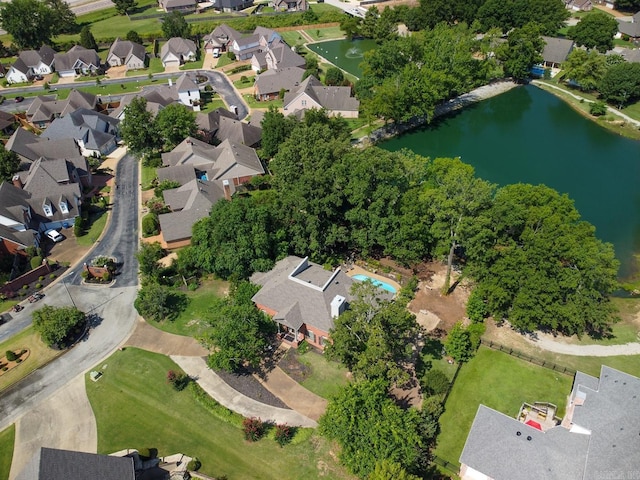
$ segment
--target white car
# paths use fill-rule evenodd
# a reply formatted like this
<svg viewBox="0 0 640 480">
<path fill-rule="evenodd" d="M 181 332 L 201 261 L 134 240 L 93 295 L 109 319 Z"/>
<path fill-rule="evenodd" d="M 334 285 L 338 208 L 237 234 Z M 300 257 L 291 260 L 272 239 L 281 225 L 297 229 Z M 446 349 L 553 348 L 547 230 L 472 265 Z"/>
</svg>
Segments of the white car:
<svg viewBox="0 0 640 480">
<path fill-rule="evenodd" d="M 57 243 L 58 242 L 62 241 L 64 237 L 57 231 L 54 229 L 50 229 L 45 232 L 45 236 L 52 240 L 52 241 Z"/>
<path fill-rule="evenodd" d="M 213 51 L 213 57 L 215 58 L 219 58 L 221 55 L 221 50 L 218 48 L 214 48 Z"/>
</svg>

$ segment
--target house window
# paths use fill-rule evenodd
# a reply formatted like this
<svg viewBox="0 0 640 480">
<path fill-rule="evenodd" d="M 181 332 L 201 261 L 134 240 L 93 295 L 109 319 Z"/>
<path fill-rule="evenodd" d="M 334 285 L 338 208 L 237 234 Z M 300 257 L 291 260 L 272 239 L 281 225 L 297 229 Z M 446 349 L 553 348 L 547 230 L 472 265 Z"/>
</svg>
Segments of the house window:
<svg viewBox="0 0 640 480">
<path fill-rule="evenodd" d="M 306 100 L 302 100 L 301 103 L 302 107 L 306 107 L 307 103 Z"/>
<path fill-rule="evenodd" d="M 46 216 L 50 217 L 54 215 L 53 214 L 50 204 L 43 204 L 43 210 Z"/>
<path fill-rule="evenodd" d="M 306 335 L 309 340 L 314 343 L 316 342 L 316 336 L 314 332 L 307 330 Z"/>
<path fill-rule="evenodd" d="M 59 204 L 60 211 L 65 214 L 68 213 L 69 213 L 68 206 L 66 201 L 61 201 Z"/>
<path fill-rule="evenodd" d="M 326 345 L 327 339 L 326 337 L 322 336 L 320 336 L 320 345 L 324 347 Z"/>
</svg>

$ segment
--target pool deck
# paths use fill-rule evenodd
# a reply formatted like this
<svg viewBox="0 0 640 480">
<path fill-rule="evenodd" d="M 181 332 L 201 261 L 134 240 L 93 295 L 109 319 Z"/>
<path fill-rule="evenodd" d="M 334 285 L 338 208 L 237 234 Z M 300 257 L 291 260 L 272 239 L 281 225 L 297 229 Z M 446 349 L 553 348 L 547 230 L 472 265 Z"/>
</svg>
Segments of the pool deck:
<svg viewBox="0 0 640 480">
<path fill-rule="evenodd" d="M 350 277 L 352 277 L 359 274 L 367 276 L 386 283 L 392 286 L 396 289 L 396 293 L 402 289 L 401 285 L 394 280 L 383 275 L 380 275 L 369 271 L 359 266 L 355 265 L 344 272 Z"/>
</svg>

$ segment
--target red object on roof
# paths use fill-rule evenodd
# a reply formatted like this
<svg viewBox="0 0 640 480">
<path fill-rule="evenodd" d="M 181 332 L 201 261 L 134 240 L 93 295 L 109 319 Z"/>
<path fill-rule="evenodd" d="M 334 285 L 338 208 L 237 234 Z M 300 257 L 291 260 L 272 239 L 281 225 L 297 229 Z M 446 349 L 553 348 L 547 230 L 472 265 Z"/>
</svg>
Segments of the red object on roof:
<svg viewBox="0 0 640 480">
<path fill-rule="evenodd" d="M 540 423 L 537 422 L 533 420 L 528 420 L 525 424 L 542 431 L 542 427 L 541 427 Z"/>
</svg>

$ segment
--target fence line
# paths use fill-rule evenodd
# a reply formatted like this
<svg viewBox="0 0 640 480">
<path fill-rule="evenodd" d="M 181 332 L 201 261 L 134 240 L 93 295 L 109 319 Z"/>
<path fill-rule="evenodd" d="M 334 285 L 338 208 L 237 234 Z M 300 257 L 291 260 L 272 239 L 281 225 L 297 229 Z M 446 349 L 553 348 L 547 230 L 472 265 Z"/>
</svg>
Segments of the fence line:
<svg viewBox="0 0 640 480">
<path fill-rule="evenodd" d="M 568 375 L 575 375 L 576 370 L 558 365 L 552 362 L 530 356 L 510 347 L 505 346 L 489 340 L 481 339 L 481 344 L 493 349 L 498 350 L 533 364 L 546 368 Z"/>
<path fill-rule="evenodd" d="M 460 468 L 456 465 L 449 462 L 437 456 L 433 456 L 433 463 L 444 468 L 445 469 L 454 474 L 457 475 L 460 473 Z"/>
</svg>

